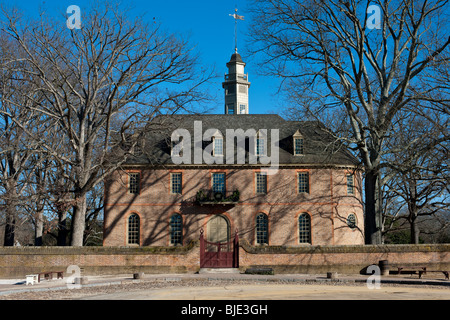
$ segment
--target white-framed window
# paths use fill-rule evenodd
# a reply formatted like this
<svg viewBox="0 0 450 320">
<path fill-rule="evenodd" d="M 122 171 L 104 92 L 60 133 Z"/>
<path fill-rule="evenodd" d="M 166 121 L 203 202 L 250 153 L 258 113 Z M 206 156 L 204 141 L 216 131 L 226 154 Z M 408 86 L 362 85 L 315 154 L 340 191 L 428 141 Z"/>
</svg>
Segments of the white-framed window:
<svg viewBox="0 0 450 320">
<path fill-rule="evenodd" d="M 266 173 L 262 172 L 258 172 L 255 175 L 256 194 L 266 194 L 267 192 L 267 177 Z"/>
<path fill-rule="evenodd" d="M 268 216 L 264 213 L 259 213 L 256 217 L 256 243 L 259 244 L 268 244 L 268 238 L 269 234 L 268 229 Z"/>
<path fill-rule="evenodd" d="M 170 173 L 170 184 L 171 194 L 182 194 L 182 174 L 181 172 L 177 172 L 175 173 Z"/>
<path fill-rule="evenodd" d="M 171 156 L 175 155 L 176 156 L 180 156 L 182 155 L 183 143 L 183 139 L 181 136 L 180 139 L 178 142 L 172 141 L 171 144 Z"/>
<path fill-rule="evenodd" d="M 223 138 L 217 136 L 213 138 L 213 155 L 215 156 L 219 156 L 223 155 Z"/>
<path fill-rule="evenodd" d="M 297 181 L 298 193 L 309 193 L 309 172 L 298 172 L 297 175 Z"/>
<path fill-rule="evenodd" d="M 183 220 L 181 215 L 177 213 L 173 214 L 170 220 L 169 228 L 170 240 L 170 244 L 175 245 L 182 245 L 182 238 Z"/>
<path fill-rule="evenodd" d="M 225 193 L 226 189 L 225 179 L 226 179 L 225 173 L 212 173 L 212 191 L 215 192 L 220 192 Z"/>
<path fill-rule="evenodd" d="M 132 194 L 139 194 L 140 192 L 140 173 L 136 173 L 129 173 L 129 193 Z"/>
<path fill-rule="evenodd" d="M 303 213 L 299 215 L 298 220 L 299 239 L 299 243 L 307 243 L 311 244 L 311 218 L 309 214 L 307 213 Z"/>
<path fill-rule="evenodd" d="M 128 217 L 127 225 L 128 223 L 127 241 L 128 245 L 139 245 L 140 243 L 140 218 L 138 214 L 134 213 Z"/>
<path fill-rule="evenodd" d="M 246 105 L 244 104 L 240 104 L 239 106 L 240 114 L 246 114 Z"/>
<path fill-rule="evenodd" d="M 303 155 L 304 153 L 304 141 L 302 137 L 294 137 L 294 155 Z"/>
<path fill-rule="evenodd" d="M 347 224 L 351 229 L 355 229 L 357 226 L 357 219 L 355 214 L 352 213 L 348 215 L 347 220 Z"/>
<path fill-rule="evenodd" d="M 354 175 L 352 174 L 348 174 L 346 175 L 347 183 L 347 194 L 354 194 Z"/>
</svg>

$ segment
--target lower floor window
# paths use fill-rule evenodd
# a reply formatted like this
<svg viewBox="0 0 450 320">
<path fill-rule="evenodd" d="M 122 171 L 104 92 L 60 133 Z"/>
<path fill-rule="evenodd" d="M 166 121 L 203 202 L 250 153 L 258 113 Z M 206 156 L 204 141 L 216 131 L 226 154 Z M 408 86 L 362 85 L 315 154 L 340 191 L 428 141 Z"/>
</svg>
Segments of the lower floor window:
<svg viewBox="0 0 450 320">
<path fill-rule="evenodd" d="M 182 216 L 179 214 L 175 214 L 171 217 L 170 222 L 170 227 L 169 225 L 170 231 L 170 244 L 175 245 L 181 245 L 182 243 Z"/>
<path fill-rule="evenodd" d="M 310 243 L 311 245 L 311 220 L 309 214 L 305 213 L 304 213 L 299 216 L 298 220 L 299 236 L 299 243 Z"/>
<path fill-rule="evenodd" d="M 128 219 L 128 244 L 133 245 L 138 245 L 141 243 L 139 242 L 140 236 L 140 219 L 138 215 L 136 214 L 131 214 Z"/>
<path fill-rule="evenodd" d="M 257 215 L 256 220 L 256 243 L 259 244 L 268 244 L 268 218 L 266 214 L 262 213 L 261 213 Z"/>
</svg>

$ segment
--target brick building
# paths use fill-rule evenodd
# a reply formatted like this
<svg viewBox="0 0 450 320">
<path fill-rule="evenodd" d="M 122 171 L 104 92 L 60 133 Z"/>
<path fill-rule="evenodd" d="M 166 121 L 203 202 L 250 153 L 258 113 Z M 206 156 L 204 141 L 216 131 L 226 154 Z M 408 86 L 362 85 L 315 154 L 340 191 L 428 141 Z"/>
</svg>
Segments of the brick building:
<svg viewBox="0 0 450 320">
<path fill-rule="evenodd" d="M 155 129 L 144 139 L 133 157 L 118 171 L 111 175 L 105 182 L 105 201 L 104 246 L 171 246 L 186 245 L 192 240 L 197 240 L 202 230 L 207 240 L 214 242 L 230 241 L 238 229 L 240 239 L 245 239 L 250 245 L 291 246 L 364 244 L 363 227 L 364 223 L 361 188 L 361 172 L 358 168 L 356 159 L 347 151 L 337 144 L 335 140 L 320 123 L 308 121 L 287 121 L 277 115 L 263 114 L 258 115 L 248 114 L 248 93 L 250 85 L 241 57 L 235 52 L 228 63 L 229 73 L 225 77 L 225 115 L 184 115 L 160 116 L 155 119 Z"/>
</svg>

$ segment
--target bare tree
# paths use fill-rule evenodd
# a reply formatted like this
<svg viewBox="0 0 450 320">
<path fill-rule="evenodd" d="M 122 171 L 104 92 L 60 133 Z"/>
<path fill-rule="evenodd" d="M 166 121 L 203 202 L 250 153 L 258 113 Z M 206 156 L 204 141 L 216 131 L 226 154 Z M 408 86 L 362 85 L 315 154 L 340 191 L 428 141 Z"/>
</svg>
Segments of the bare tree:
<svg viewBox="0 0 450 320">
<path fill-rule="evenodd" d="M 379 193 L 380 171 L 385 165 L 383 158 L 385 140 L 391 133 L 393 120 L 397 113 L 412 103 L 422 108 L 434 106 L 442 110 L 449 101 L 449 89 L 436 81 L 436 73 L 449 67 L 448 1 L 438 0 L 375 1 L 265 0 L 254 1 L 250 9 L 254 15 L 254 22 L 249 33 L 253 45 L 252 52 L 262 57 L 261 67 L 264 72 L 281 77 L 287 97 L 294 107 L 303 111 L 304 117 L 317 119 L 334 124 L 334 128 L 340 125 L 336 138 L 345 143 L 357 153 L 365 169 L 365 241 L 372 244 L 381 243 L 380 213 L 381 209 Z M 374 4 L 379 10 L 379 22 L 372 11 Z"/>
<path fill-rule="evenodd" d="M 196 59 L 189 44 L 173 35 L 165 33 L 158 24 L 146 24 L 140 19 L 128 20 L 127 11 L 122 7 L 104 4 L 83 12 L 83 24 L 81 30 L 70 30 L 58 21 L 52 22 L 51 17 L 41 15 L 41 20 L 36 22 L 24 21 L 16 11 L 4 11 L 3 25 L 10 38 L 25 52 L 25 73 L 29 74 L 37 88 L 45 98 L 44 102 L 34 101 L 39 104 L 33 109 L 48 117 L 63 135 L 62 141 L 71 151 L 65 155 L 60 155 L 54 147 L 54 141 L 46 141 L 23 126 L 23 130 L 36 140 L 50 155 L 69 165 L 73 171 L 72 180 L 73 210 L 71 246 L 83 246 L 87 206 L 87 193 L 126 161 L 140 137 L 152 127 L 152 121 L 156 114 L 174 112 L 188 107 L 190 102 L 201 99 L 199 87 L 207 78 L 203 72 L 201 79 L 196 73 Z M 117 131 L 111 123 L 121 124 Z M 22 119 L 16 119 L 16 123 L 20 125 Z"/>
<path fill-rule="evenodd" d="M 5 37 L 4 33 L 0 31 L 0 146 L 0 185 L 3 192 L 1 197 L 5 213 L 5 227 L 4 246 L 12 246 L 16 243 L 14 238 L 18 212 L 23 212 L 24 197 L 29 197 L 24 192 L 28 185 L 31 172 L 27 170 L 32 157 L 38 149 L 38 143 L 30 138 L 24 128 L 36 135 L 42 134 L 42 120 L 33 109 L 35 102 L 41 100 L 40 95 L 29 96 L 28 92 L 33 92 L 33 85 L 27 75 L 22 72 L 24 65 L 20 59 L 23 53 L 18 46 Z M 15 119 L 21 119 L 21 125 L 16 124 Z"/>
<path fill-rule="evenodd" d="M 400 117 L 395 123 L 396 132 L 391 138 L 387 140 L 386 147 L 390 152 L 388 159 L 389 166 L 383 180 L 386 187 L 386 194 L 399 199 L 398 213 L 389 217 L 392 225 L 399 220 L 406 220 L 410 227 L 410 235 L 411 243 L 419 243 L 420 228 L 419 223 L 419 218 L 427 216 L 436 217 L 438 213 L 445 211 L 450 205 L 450 178 L 448 153 L 449 139 L 442 138 L 449 135 L 448 131 L 450 119 L 439 112 L 428 110 L 426 117 L 417 114 L 414 109 L 413 114 L 406 117 Z M 402 213 L 401 209 L 406 209 L 406 214 Z"/>
</svg>

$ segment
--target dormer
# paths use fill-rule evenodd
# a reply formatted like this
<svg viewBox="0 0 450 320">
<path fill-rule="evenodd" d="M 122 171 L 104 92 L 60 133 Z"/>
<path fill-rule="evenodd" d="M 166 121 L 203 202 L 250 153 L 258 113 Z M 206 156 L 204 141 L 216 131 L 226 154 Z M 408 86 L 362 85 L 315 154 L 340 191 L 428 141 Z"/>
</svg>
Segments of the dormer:
<svg viewBox="0 0 450 320">
<path fill-rule="evenodd" d="M 213 156 L 223 156 L 224 154 L 224 139 L 222 133 L 218 130 L 212 135 L 213 151 Z"/>
<path fill-rule="evenodd" d="M 293 138 L 293 152 L 294 156 L 303 156 L 304 154 L 304 138 L 300 131 L 298 130 L 294 133 Z"/>
<path fill-rule="evenodd" d="M 266 156 L 267 154 L 266 145 L 267 147 L 267 130 L 265 129 L 261 129 L 256 133 L 255 150 L 255 155 L 258 156 Z"/>
</svg>

